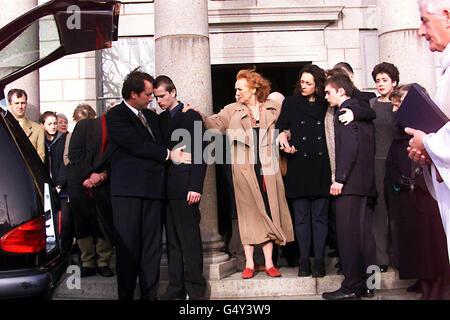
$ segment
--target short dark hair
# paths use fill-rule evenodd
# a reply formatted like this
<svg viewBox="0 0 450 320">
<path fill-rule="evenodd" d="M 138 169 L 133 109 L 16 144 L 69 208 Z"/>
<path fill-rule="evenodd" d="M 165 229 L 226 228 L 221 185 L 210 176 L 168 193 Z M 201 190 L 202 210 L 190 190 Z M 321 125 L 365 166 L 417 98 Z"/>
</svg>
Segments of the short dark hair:
<svg viewBox="0 0 450 320">
<path fill-rule="evenodd" d="M 344 69 L 352 74 L 354 74 L 354 73 L 353 69 L 349 63 L 345 62 L 340 62 L 336 64 L 335 64 L 333 68 L 333 69 L 335 68 L 339 68 Z"/>
<path fill-rule="evenodd" d="M 7 99 L 9 103 L 10 104 L 11 104 L 12 96 L 15 94 L 17 98 L 22 98 L 20 97 L 25 96 L 26 102 L 27 100 L 27 93 L 24 91 L 26 90 L 20 89 L 15 88 L 10 90 L 9 91 L 7 95 Z"/>
<path fill-rule="evenodd" d="M 324 70 L 318 66 L 313 64 L 308 64 L 300 70 L 294 93 L 298 95 L 301 94 L 301 88 L 300 84 L 303 73 L 309 73 L 313 76 L 315 83 L 316 90 L 314 94 L 314 97 L 319 100 L 325 100 L 325 85 L 326 75 Z"/>
<path fill-rule="evenodd" d="M 41 114 L 39 118 L 39 122 L 40 124 L 44 124 L 46 119 L 51 116 L 55 116 L 53 117 L 57 118 L 57 116 L 55 112 L 49 111 L 45 111 L 45 112 Z"/>
<path fill-rule="evenodd" d="M 347 96 L 351 98 L 355 95 L 354 94 L 355 89 L 353 84 L 349 77 L 346 75 L 336 75 L 331 77 L 326 80 L 325 85 L 329 85 L 335 89 L 336 90 L 340 89 L 338 88 L 343 88 Z"/>
<path fill-rule="evenodd" d="M 140 71 L 140 66 L 128 74 L 125 78 L 123 83 L 122 92 L 122 97 L 126 100 L 130 100 L 132 92 L 139 94 L 144 91 L 145 87 L 144 81 L 149 81 L 153 86 L 154 78 L 150 74 Z"/>
<path fill-rule="evenodd" d="M 348 76 L 347 72 L 343 69 L 339 67 L 335 67 L 332 69 L 330 69 L 326 71 L 326 75 L 328 79 L 329 78 L 337 75 Z"/>
<path fill-rule="evenodd" d="M 166 90 L 166 91 L 171 92 L 172 90 L 176 90 L 176 88 L 173 82 L 169 77 L 164 75 L 157 76 L 153 83 L 154 88 L 157 88 L 161 86 L 163 84 Z"/>
<path fill-rule="evenodd" d="M 399 82 L 399 71 L 397 67 L 394 64 L 386 62 L 383 62 L 375 66 L 372 72 L 372 77 L 375 82 L 376 82 L 376 76 L 381 73 L 386 73 L 394 83 L 394 80 L 398 86 Z"/>
</svg>

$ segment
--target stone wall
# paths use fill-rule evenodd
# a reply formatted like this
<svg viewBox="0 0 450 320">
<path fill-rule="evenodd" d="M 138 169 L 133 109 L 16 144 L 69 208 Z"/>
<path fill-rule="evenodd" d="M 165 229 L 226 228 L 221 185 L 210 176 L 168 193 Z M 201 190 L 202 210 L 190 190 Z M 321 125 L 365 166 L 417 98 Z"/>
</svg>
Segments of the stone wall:
<svg viewBox="0 0 450 320">
<path fill-rule="evenodd" d="M 380 63 L 378 32 L 381 18 L 376 0 L 241 0 L 221 1 L 209 0 L 209 16 L 211 59 L 212 64 L 262 63 L 275 62 L 295 62 L 310 61 L 324 68 L 330 68 L 338 61 L 348 61 L 355 69 L 355 83 L 361 88 L 372 91 L 375 87 L 370 75 L 373 65 Z M 102 96 L 96 78 L 96 66 L 102 62 L 94 52 L 66 57 L 40 70 L 40 89 L 41 111 L 52 110 L 65 113 L 70 119 L 74 108 L 80 102 L 87 102 L 95 106 L 97 97 Z M 119 38 L 137 41 L 152 41 L 154 36 L 154 1 L 127 0 L 126 4 L 122 5 L 119 26 Z M 154 57 L 152 66 L 148 58 L 144 61 L 148 70 L 154 70 Z M 436 78 L 439 68 L 439 54 L 435 54 Z M 107 77 L 120 78 L 116 73 Z M 136 67 L 134 62 L 129 68 Z"/>
</svg>

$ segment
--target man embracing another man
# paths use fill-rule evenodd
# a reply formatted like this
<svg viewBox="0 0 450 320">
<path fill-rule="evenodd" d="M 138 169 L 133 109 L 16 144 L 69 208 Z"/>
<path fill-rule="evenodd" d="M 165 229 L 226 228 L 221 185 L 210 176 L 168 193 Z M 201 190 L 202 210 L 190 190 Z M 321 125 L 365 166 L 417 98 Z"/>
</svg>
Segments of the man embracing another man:
<svg viewBox="0 0 450 320">
<path fill-rule="evenodd" d="M 354 87 L 350 79 L 344 75 L 337 75 L 328 79 L 325 84 L 326 98 L 331 106 L 337 108 L 334 119 L 336 166 L 335 180 L 330 189 L 330 193 L 336 197 L 336 220 L 338 244 L 342 269 L 345 279 L 337 291 L 324 293 L 322 298 L 331 300 L 358 299 L 362 296 L 369 297 L 373 296 L 373 291 L 366 287 L 367 271 L 368 267 L 376 264 L 376 250 L 375 241 L 371 230 L 373 210 L 376 196 L 374 169 L 374 158 L 375 148 L 374 127 L 372 121 L 354 121 L 346 126 L 338 120 L 341 108 L 351 108 L 359 102 L 352 98 L 354 94 Z"/>
<path fill-rule="evenodd" d="M 206 289 L 206 283 L 203 273 L 203 265 L 202 242 L 200 232 L 200 219 L 199 204 L 201 197 L 206 169 L 206 165 L 203 159 L 203 150 L 206 145 L 203 141 L 204 128 L 201 116 L 193 110 L 183 111 L 183 103 L 177 100 L 177 90 L 173 82 L 169 77 L 162 75 L 156 78 L 154 82 L 154 95 L 159 105 L 164 111 L 158 116 L 165 147 L 170 149 L 182 145 L 186 145 L 185 151 L 192 154 L 192 164 L 181 164 L 167 163 L 166 204 L 166 212 L 165 221 L 167 244 L 169 283 L 165 293 L 161 299 L 185 299 L 187 294 L 190 300 L 204 299 Z"/>
</svg>

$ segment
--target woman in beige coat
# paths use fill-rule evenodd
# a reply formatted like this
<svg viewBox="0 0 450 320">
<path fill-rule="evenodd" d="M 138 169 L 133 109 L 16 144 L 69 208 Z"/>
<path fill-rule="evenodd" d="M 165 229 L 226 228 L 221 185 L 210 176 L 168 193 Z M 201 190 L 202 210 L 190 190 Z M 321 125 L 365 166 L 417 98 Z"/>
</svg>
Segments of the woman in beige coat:
<svg viewBox="0 0 450 320">
<path fill-rule="evenodd" d="M 252 278 L 254 273 L 254 265 L 253 254 L 255 245 L 261 244 L 265 259 L 265 271 L 269 276 L 276 277 L 281 275 L 272 262 L 273 242 L 283 245 L 294 240 L 293 228 L 290 214 L 285 196 L 284 186 L 279 168 L 278 147 L 275 143 L 276 136 L 275 125 L 282 107 L 267 98 L 270 92 L 270 83 L 254 70 L 242 70 L 237 74 L 235 87 L 237 102 L 227 105 L 217 114 L 209 116 L 202 116 L 206 129 L 218 129 L 223 134 L 227 134 L 230 142 L 233 180 L 237 210 L 240 235 L 244 248 L 246 260 L 246 267 L 242 274 L 242 278 Z"/>
</svg>

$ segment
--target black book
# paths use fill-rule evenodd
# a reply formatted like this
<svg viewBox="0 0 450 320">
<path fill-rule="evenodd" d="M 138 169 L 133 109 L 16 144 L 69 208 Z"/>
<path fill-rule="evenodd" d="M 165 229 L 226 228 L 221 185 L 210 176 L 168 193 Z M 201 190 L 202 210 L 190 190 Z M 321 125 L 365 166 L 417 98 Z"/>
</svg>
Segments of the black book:
<svg viewBox="0 0 450 320">
<path fill-rule="evenodd" d="M 411 87 L 395 115 L 395 117 L 402 126 L 420 130 L 426 133 L 431 133 L 436 132 L 450 120 L 447 117 L 435 103 L 424 91 L 418 84 L 414 83 Z"/>
</svg>

